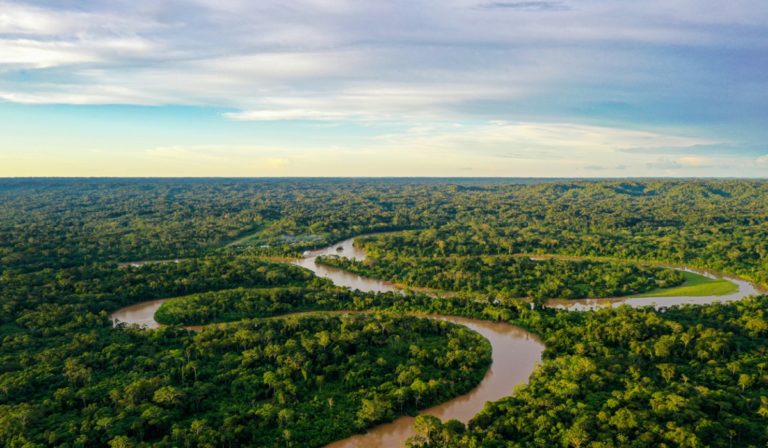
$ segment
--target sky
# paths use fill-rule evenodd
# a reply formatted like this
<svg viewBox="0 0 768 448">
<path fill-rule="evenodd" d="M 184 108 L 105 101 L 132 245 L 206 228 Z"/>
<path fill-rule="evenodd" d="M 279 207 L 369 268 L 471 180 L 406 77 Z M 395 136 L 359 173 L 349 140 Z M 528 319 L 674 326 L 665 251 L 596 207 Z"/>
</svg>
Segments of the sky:
<svg viewBox="0 0 768 448">
<path fill-rule="evenodd" d="M 106 0 L 0 1 L 0 176 L 283 176 L 768 177 L 768 0 L 408 0 L 373 1 L 363 0 Z"/>
</svg>

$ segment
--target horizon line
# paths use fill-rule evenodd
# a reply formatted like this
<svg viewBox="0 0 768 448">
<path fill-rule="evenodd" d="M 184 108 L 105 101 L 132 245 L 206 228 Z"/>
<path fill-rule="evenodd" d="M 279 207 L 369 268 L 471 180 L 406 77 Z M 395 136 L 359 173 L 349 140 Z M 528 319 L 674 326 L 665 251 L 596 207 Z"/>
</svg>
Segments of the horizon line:
<svg viewBox="0 0 768 448">
<path fill-rule="evenodd" d="M 573 180 L 619 180 L 623 179 L 642 180 L 768 180 L 768 176 L 764 177 L 734 176 L 556 176 L 552 177 L 538 176 L 414 176 L 325 176 L 320 175 L 316 176 L 0 176 L 0 180 L 73 180 L 77 179 L 96 180 L 112 180 L 129 179 L 133 180 L 150 179 L 167 180 L 180 179 L 236 179 L 240 180 L 279 179 L 519 179 L 542 180 L 558 180 L 562 179 Z"/>
</svg>

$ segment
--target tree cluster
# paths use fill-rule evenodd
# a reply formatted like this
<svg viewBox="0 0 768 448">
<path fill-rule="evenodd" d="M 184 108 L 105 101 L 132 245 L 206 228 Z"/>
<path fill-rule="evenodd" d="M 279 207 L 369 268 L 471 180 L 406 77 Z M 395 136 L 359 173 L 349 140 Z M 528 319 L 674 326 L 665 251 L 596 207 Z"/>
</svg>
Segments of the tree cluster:
<svg viewBox="0 0 768 448">
<path fill-rule="evenodd" d="M 317 262 L 349 271 L 368 277 L 384 279 L 411 287 L 421 287 L 437 290 L 476 293 L 506 298 L 531 298 L 535 300 L 554 298 L 570 299 L 625 296 L 678 285 L 684 281 L 680 271 L 627 263 L 564 260 L 553 259 L 533 260 L 527 257 L 510 256 L 416 257 L 386 256 L 368 257 L 363 262 L 336 256 L 318 257 Z"/>
</svg>

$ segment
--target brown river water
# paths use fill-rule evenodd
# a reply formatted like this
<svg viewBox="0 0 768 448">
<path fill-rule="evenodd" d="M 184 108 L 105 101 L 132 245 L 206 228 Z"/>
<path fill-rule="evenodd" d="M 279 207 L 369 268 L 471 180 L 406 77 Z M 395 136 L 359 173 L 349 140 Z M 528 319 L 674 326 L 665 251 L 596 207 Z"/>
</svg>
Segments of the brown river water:
<svg viewBox="0 0 768 448">
<path fill-rule="evenodd" d="M 728 302 L 737 301 L 749 296 L 761 294 L 763 289 L 748 281 L 711 272 L 675 266 L 666 266 L 675 269 L 682 270 L 706 276 L 710 278 L 722 278 L 736 284 L 738 288 L 736 292 L 729 294 L 713 296 L 675 296 L 637 297 L 597 298 L 569 300 L 565 299 L 551 299 L 546 302 L 546 306 L 573 311 L 580 311 L 593 310 L 601 307 L 625 304 L 633 307 L 652 306 L 659 310 L 672 306 L 689 304 L 702 305 L 717 302 Z"/>
<path fill-rule="evenodd" d="M 431 316 L 436 318 L 460 324 L 477 332 L 490 341 L 492 348 L 492 365 L 483 380 L 470 392 L 428 409 L 422 410 L 421 414 L 431 414 L 444 420 L 453 419 L 467 422 L 482 409 L 486 402 L 498 400 L 511 394 L 516 385 L 526 383 L 536 364 L 540 361 L 544 346 L 536 336 L 518 327 L 504 323 L 444 316 Z M 397 287 L 389 282 L 362 277 L 345 271 L 315 263 L 316 257 L 323 255 L 336 255 L 363 260 L 366 254 L 353 246 L 353 237 L 323 249 L 306 252 L 303 258 L 293 261 L 297 265 L 309 269 L 317 275 L 331 280 L 337 285 L 365 291 L 378 292 L 397 291 Z M 742 280 L 727 278 L 739 286 L 739 292 L 726 296 L 594 299 L 559 301 L 555 300 L 548 302 L 548 306 L 560 307 L 571 310 L 587 310 L 608 304 L 625 303 L 631 306 L 655 305 L 659 307 L 685 303 L 703 304 L 718 301 L 733 301 L 757 293 L 758 289 L 750 283 Z M 370 429 L 367 433 L 353 436 L 327 445 L 332 448 L 370 448 L 402 446 L 407 438 L 413 435 L 413 417 L 406 416 Z M 139 303 L 118 310 L 110 316 L 115 321 L 155 328 L 160 325 L 154 320 L 154 313 L 167 298 Z"/>
</svg>

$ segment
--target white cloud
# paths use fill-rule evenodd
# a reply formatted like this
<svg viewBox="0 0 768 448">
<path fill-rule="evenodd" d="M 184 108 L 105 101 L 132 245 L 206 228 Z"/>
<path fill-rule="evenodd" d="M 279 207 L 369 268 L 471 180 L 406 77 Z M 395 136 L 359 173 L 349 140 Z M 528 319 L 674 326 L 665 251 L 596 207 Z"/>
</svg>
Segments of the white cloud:
<svg viewBox="0 0 768 448">
<path fill-rule="evenodd" d="M 600 157 L 600 154 L 616 154 L 625 148 L 657 146 L 667 148 L 713 143 L 705 139 L 653 132 L 566 123 L 546 123 L 526 122 L 512 123 L 501 121 L 493 121 L 484 125 L 455 127 L 451 126 L 435 127 L 428 132 L 422 131 L 378 136 L 378 141 L 389 146 L 416 148 L 438 148 L 442 150 L 462 151 L 483 154 L 494 157 L 528 159 L 577 159 L 581 157 Z"/>
<path fill-rule="evenodd" d="M 63 42 L 42 42 L 24 39 L 0 39 L 0 68 L 10 65 L 31 68 L 45 68 L 70 64 L 92 62 L 97 60 L 95 55 L 84 52 L 75 44 Z"/>
<path fill-rule="evenodd" d="M 496 174 L 566 175 L 606 167 L 628 174 L 652 175 L 660 171 L 710 173 L 727 164 L 766 166 L 768 161 L 757 151 L 732 162 L 725 155 L 745 154 L 744 148 L 725 139 L 692 137 L 697 131 L 712 136 L 725 126 L 697 129 L 697 123 L 716 123 L 718 117 L 764 117 L 768 88 L 759 57 L 768 47 L 768 2 L 761 0 L 652 0 L 640 2 L 542 0 L 505 2 L 507 7 L 487 7 L 487 0 L 435 0 L 372 2 L 349 0 L 167 0 L 102 0 L 21 2 L 0 0 L 0 101 L 35 104 L 189 105 L 221 108 L 232 121 L 317 121 L 316 127 L 352 121 L 366 128 L 363 133 L 390 132 L 375 138 L 350 136 L 335 150 L 321 148 L 315 153 L 290 151 L 303 143 L 296 138 L 244 149 L 178 146 L 161 146 L 143 156 L 170 166 L 184 157 L 201 169 L 214 164 L 223 173 L 237 166 L 276 167 L 295 174 L 310 174 L 327 159 L 329 174 L 369 164 L 392 167 L 390 174 L 459 174 L 466 172 Z M 598 110 L 605 104 L 621 104 L 618 114 Z M 711 108 L 712 99 L 725 85 L 729 91 Z M 677 121 L 653 127 L 668 116 Z M 589 123 L 613 123 L 613 127 L 583 125 Z"/>
<path fill-rule="evenodd" d="M 621 172 L 631 175 L 659 175 L 679 173 L 679 169 L 700 163 L 689 158 L 657 160 L 656 155 L 623 153 L 617 149 L 635 145 L 647 147 L 651 140 L 664 147 L 702 143 L 700 139 L 661 133 L 563 123 L 514 122 L 495 121 L 474 125 L 461 125 L 449 122 L 423 122 L 396 134 L 381 135 L 376 139 L 358 143 L 329 146 L 288 147 L 276 145 L 194 145 L 160 146 L 142 152 L 148 163 L 164 165 L 204 167 L 222 171 L 228 168 L 239 174 L 239 167 L 259 167 L 258 173 L 296 175 L 315 175 L 321 172 L 327 175 L 428 175 L 466 175 L 468 169 L 484 175 L 568 175 Z"/>
<path fill-rule="evenodd" d="M 285 109 L 283 110 L 252 110 L 240 112 L 224 113 L 224 116 L 236 121 L 266 121 L 289 120 L 331 120 L 348 119 L 352 116 L 341 113 L 335 113 L 313 110 L 291 109 Z"/>
<path fill-rule="evenodd" d="M 56 11 L 8 2 L 0 2 L 0 33 L 7 34 L 28 34 L 37 35 L 58 34 L 66 32 L 73 32 L 87 24 L 89 18 L 87 14 L 65 11 Z"/>
<path fill-rule="evenodd" d="M 105 92 L 146 92 L 160 104 L 200 104 L 242 109 L 235 117 L 347 117 L 401 115 L 438 116 L 481 101 L 505 102 L 548 92 L 562 84 L 588 82 L 608 72 L 624 81 L 653 79 L 659 74 L 655 66 L 669 67 L 669 61 L 634 53 L 628 58 L 615 45 L 622 42 L 703 46 L 739 38 L 740 34 L 720 32 L 714 25 L 755 26 L 768 22 L 768 10 L 761 1 L 738 1 L 726 8 L 711 0 L 706 0 L 712 14 L 688 0 L 671 5 L 660 0 L 635 3 L 587 0 L 550 11 L 533 12 L 537 20 L 531 20 L 530 6 L 554 2 L 511 2 L 528 8 L 478 8 L 478 0 L 366 2 L 319 0 L 300 0 L 293 2 L 224 0 L 106 1 L 79 3 L 76 8 L 57 3 L 36 2 L 39 6 L 10 1 L 0 2 L 0 73 L 20 69 L 64 69 L 45 72 L 23 83 L 0 77 L 0 90 L 13 93 L 5 98 L 33 98 L 40 102 L 59 102 L 71 91 L 99 90 L 99 102 L 122 103 L 137 95 L 117 94 L 113 99 L 103 98 Z M 752 38 L 745 33 L 743 40 L 753 46 Z M 336 99 L 346 104 L 334 109 Z"/>
<path fill-rule="evenodd" d="M 163 97 L 121 86 L 107 86 L 97 85 L 89 87 L 77 85 L 71 86 L 43 85 L 39 91 L 19 92 L 4 90 L 0 87 L 0 100 L 5 101 L 24 104 L 95 105 L 121 104 L 142 105 L 154 105 L 162 103 Z M 166 97 L 167 102 L 172 101 Z"/>
<path fill-rule="evenodd" d="M 0 39 L 0 72 L 3 67 L 41 69 L 69 65 L 101 63 L 118 57 L 128 60 L 132 58 L 152 54 L 160 50 L 147 39 L 132 37 L 130 38 L 116 38 L 108 39 L 104 38 L 85 41 L 43 41 L 27 39 Z"/>
<path fill-rule="evenodd" d="M 678 161 L 664 158 L 651 162 L 647 162 L 645 166 L 649 169 L 653 170 L 672 171 L 679 170 L 685 166 Z"/>
<path fill-rule="evenodd" d="M 489 86 L 476 86 L 472 84 L 437 84 L 416 86 L 407 84 L 373 84 L 356 85 L 333 92 L 286 92 L 281 96 L 266 95 L 253 100 L 261 107 L 223 114 L 228 118 L 239 121 L 312 120 L 398 121 L 417 120 L 431 120 L 458 115 L 450 109 L 467 101 L 479 101 L 502 97 L 513 98 L 518 95 L 512 88 Z"/>
</svg>

